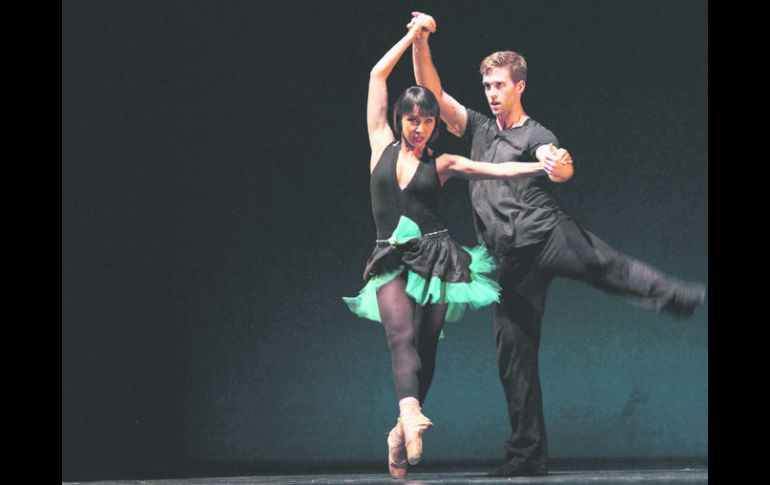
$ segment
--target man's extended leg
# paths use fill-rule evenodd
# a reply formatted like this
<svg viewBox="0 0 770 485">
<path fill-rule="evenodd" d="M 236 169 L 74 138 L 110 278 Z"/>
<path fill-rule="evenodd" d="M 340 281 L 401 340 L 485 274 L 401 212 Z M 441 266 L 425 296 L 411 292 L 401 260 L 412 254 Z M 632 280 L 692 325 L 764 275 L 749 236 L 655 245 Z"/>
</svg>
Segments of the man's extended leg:
<svg viewBox="0 0 770 485">
<path fill-rule="evenodd" d="M 594 234 L 582 228 L 571 219 L 565 217 L 553 231 L 541 260 L 544 271 L 553 276 L 563 276 L 587 282 L 603 291 L 621 296 L 628 301 L 641 307 L 667 313 L 677 318 L 689 318 L 697 305 L 705 300 L 705 288 L 702 284 L 687 283 L 664 273 L 648 264 L 616 250 Z"/>
</svg>

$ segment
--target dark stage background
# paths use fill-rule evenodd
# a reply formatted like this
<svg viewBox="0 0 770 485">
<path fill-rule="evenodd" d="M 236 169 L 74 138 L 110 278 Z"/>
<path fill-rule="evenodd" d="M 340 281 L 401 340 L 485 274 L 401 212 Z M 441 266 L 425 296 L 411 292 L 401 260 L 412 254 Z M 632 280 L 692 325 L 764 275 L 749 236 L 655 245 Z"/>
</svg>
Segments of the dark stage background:
<svg viewBox="0 0 770 485">
<path fill-rule="evenodd" d="M 382 327 L 354 317 L 339 298 L 356 294 L 375 234 L 369 206 L 365 99 L 369 69 L 402 34 L 414 8 L 434 14 L 439 26 L 430 43 L 445 89 L 467 106 L 488 113 L 477 70 L 480 60 L 493 50 L 514 49 L 526 55 L 531 69 L 523 106 L 530 115 L 554 131 L 575 160 L 576 177 L 557 189 L 563 208 L 578 221 L 617 248 L 684 279 L 708 282 L 708 162 L 707 3 L 703 1 L 441 1 L 62 1 L 62 479 L 182 476 L 289 464 L 385 462 L 385 438 L 398 412 Z M 541 370 L 551 453 L 554 458 L 706 457 L 708 444 L 707 305 L 684 325 L 571 280 L 557 280 L 552 287 L 542 335 Z M 437 425 L 427 435 L 425 460 L 501 460 L 508 426 L 496 365 L 490 310 L 483 310 L 449 326 L 441 344 L 437 375 L 424 409 Z M 455 180 L 444 187 L 443 216 L 456 240 L 474 244 L 466 183 Z M 390 78 L 391 100 L 413 81 L 409 51 Z M 444 130 L 438 148 L 467 154 L 462 144 Z"/>
</svg>

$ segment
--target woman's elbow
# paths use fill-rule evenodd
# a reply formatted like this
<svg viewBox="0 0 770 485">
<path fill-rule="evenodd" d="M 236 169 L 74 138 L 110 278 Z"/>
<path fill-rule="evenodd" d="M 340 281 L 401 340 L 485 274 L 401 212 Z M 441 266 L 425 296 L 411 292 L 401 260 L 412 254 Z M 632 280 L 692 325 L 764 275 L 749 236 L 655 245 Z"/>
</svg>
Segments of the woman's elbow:
<svg viewBox="0 0 770 485">
<path fill-rule="evenodd" d="M 379 79 L 386 78 L 385 71 L 377 66 L 374 66 L 370 71 L 369 76 L 370 74 L 370 79 Z"/>
</svg>

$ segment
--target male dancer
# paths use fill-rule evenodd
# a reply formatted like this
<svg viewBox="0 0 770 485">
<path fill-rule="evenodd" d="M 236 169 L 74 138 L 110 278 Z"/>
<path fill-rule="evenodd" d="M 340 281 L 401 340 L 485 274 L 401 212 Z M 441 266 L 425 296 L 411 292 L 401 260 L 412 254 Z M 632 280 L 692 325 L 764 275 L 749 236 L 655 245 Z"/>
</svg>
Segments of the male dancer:
<svg viewBox="0 0 770 485">
<path fill-rule="evenodd" d="M 569 154 L 564 149 L 560 161 L 569 167 L 567 175 L 503 180 L 469 180 L 469 188 L 474 214 L 474 224 L 479 240 L 488 246 L 499 265 L 498 283 L 502 286 L 501 302 L 494 307 L 493 328 L 496 339 L 499 374 L 505 393 L 512 432 L 506 447 L 506 463 L 489 472 L 490 476 L 546 475 L 548 454 L 538 366 L 538 351 L 547 290 L 553 277 L 562 276 L 586 282 L 608 293 L 619 295 L 639 305 L 682 318 L 689 317 L 697 304 L 705 300 L 705 288 L 701 285 L 687 284 L 663 273 L 647 264 L 617 251 L 592 233 L 583 228 L 562 211 L 552 193 L 550 183 L 568 181 L 574 172 Z M 481 62 L 482 82 L 492 118 L 465 107 L 444 91 L 432 60 L 428 40 L 430 32 L 423 32 L 413 43 L 413 60 L 416 82 L 432 91 L 440 103 L 441 115 L 451 133 L 466 140 L 470 147 L 470 159 L 491 163 L 541 161 L 559 145 L 553 133 L 527 115 L 521 104 L 527 80 L 527 64 L 525 58 L 513 51 L 494 52 Z M 425 15 L 414 11 L 412 22 Z"/>
</svg>

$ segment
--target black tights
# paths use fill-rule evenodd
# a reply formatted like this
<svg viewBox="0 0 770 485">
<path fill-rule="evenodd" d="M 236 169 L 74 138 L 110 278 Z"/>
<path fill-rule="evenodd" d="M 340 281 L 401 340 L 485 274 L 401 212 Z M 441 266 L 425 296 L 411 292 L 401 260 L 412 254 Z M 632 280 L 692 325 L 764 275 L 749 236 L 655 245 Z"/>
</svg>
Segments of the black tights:
<svg viewBox="0 0 770 485">
<path fill-rule="evenodd" d="M 377 295 L 379 310 L 392 360 L 392 369 L 398 399 L 416 397 L 422 405 L 425 399 L 434 375 L 438 341 L 444 322 L 448 304 L 431 304 L 424 306 L 417 305 L 405 292 L 405 275 L 403 274 L 379 288 Z"/>
</svg>

